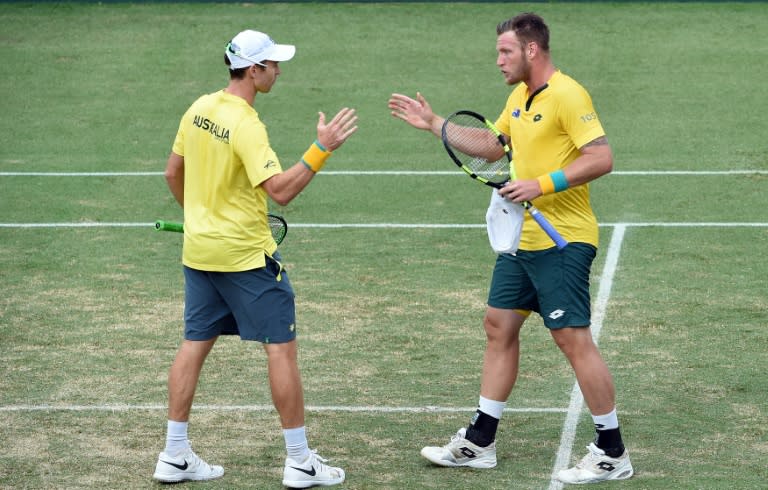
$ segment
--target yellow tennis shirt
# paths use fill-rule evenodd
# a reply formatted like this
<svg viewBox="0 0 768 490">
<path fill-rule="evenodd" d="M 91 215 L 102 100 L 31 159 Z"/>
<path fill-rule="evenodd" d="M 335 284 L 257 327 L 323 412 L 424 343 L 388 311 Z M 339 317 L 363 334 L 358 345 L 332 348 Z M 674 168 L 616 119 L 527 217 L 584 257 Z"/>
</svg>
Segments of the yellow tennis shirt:
<svg viewBox="0 0 768 490">
<path fill-rule="evenodd" d="M 579 148 L 597 138 L 605 135 L 587 91 L 573 79 L 557 71 L 550 79 L 543 89 L 532 95 L 524 83 L 518 84 L 511 93 L 504 109 L 495 124 L 500 131 L 510 137 L 516 174 L 518 179 L 535 179 L 542 175 L 564 168 L 580 155 Z M 584 242 L 598 246 L 598 225 L 590 203 L 589 184 L 583 184 L 560 192 L 538 197 L 533 203 L 568 242 Z M 542 250 L 554 246 L 553 242 L 531 217 L 526 213 L 519 249 L 524 250 Z"/>
<path fill-rule="evenodd" d="M 265 125 L 261 122 L 255 109 L 240 97 L 220 91 L 202 96 L 193 103 L 182 118 L 173 146 L 173 152 L 184 157 L 184 241 L 182 261 L 184 265 L 198 270 L 228 272 L 248 270 L 265 266 L 265 254 L 272 255 L 277 247 L 267 222 L 267 193 L 259 184 L 282 171 L 278 158 L 270 146 Z"/>
</svg>

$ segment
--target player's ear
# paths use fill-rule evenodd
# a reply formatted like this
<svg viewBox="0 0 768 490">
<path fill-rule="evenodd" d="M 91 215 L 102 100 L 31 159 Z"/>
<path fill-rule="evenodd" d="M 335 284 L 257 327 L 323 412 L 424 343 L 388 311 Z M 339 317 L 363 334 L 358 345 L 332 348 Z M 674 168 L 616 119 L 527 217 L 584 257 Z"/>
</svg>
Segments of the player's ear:
<svg viewBox="0 0 768 490">
<path fill-rule="evenodd" d="M 264 72 L 264 67 L 256 64 L 253 64 L 249 69 L 250 73 L 252 77 L 256 78 L 259 76 L 260 72 Z"/>
<path fill-rule="evenodd" d="M 537 51 L 538 47 L 535 42 L 529 42 L 527 45 L 527 57 L 532 58 Z"/>
</svg>

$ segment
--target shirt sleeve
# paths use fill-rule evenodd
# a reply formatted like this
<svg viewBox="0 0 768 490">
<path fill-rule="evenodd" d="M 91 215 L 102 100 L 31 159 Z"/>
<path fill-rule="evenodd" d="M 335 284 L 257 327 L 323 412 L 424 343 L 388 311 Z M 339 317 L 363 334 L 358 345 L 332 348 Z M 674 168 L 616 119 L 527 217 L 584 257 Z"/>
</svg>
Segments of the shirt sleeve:
<svg viewBox="0 0 768 490">
<path fill-rule="evenodd" d="M 267 132 L 265 126 L 258 121 L 250 120 L 243 123 L 235 138 L 234 147 L 236 153 L 242 162 L 252 186 L 256 187 L 269 178 L 282 172 L 282 168 L 276 154 L 270 146 Z"/>
<path fill-rule="evenodd" d="M 588 143 L 600 137 L 605 135 L 605 133 L 593 105 L 591 98 L 585 89 L 580 87 L 567 99 L 568 103 L 560 107 L 560 117 L 562 126 L 570 137 L 577 148 L 581 148 Z"/>
<path fill-rule="evenodd" d="M 183 115 L 178 127 L 177 133 L 172 147 L 172 151 L 178 155 L 184 156 L 184 129 L 190 114 L 189 108 L 186 113 Z"/>
</svg>

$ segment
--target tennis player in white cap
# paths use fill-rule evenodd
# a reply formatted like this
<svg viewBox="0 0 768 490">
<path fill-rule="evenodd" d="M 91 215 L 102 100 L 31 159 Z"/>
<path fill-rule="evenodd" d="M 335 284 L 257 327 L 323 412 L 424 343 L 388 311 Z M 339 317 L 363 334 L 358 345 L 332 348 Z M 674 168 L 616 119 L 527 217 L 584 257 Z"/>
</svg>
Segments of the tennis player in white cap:
<svg viewBox="0 0 768 490">
<path fill-rule="evenodd" d="M 345 471 L 325 464 L 326 460 L 309 448 L 304 422 L 303 389 L 297 361 L 297 350 L 294 293 L 266 221 L 268 199 L 285 206 L 305 188 L 333 153 L 358 129 L 355 109 L 343 108 L 328 122 L 321 111 L 317 123 L 317 138 L 299 160 L 284 171 L 268 140 L 267 130 L 253 106 L 257 93 L 269 93 L 280 72 L 279 63 L 293 59 L 295 46 L 278 44 L 262 32 L 247 30 L 236 35 L 225 47 L 225 60 L 231 78 L 226 89 L 199 97 L 183 116 L 164 172 L 169 189 L 184 211 L 184 241 L 182 257 L 185 279 L 184 338 L 168 374 L 168 414 L 166 446 L 159 456 L 153 478 L 162 482 L 217 479 L 225 474 L 222 466 L 210 465 L 193 452 L 187 434 L 192 403 L 203 363 L 220 335 L 239 335 L 242 340 L 260 342 L 265 349 L 273 404 L 279 414 L 287 452 L 282 484 L 294 488 L 337 485 L 345 480 Z M 251 374 L 248 364 L 231 366 L 232 375 L 249 381 Z M 258 437 L 259 429 L 246 426 L 243 437 Z"/>
</svg>

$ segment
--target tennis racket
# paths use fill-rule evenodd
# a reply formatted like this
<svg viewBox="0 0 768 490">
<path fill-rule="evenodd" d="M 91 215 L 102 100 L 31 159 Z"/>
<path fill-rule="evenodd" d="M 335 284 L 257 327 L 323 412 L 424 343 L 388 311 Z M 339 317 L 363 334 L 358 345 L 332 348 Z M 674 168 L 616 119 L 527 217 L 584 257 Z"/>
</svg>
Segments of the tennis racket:
<svg viewBox="0 0 768 490">
<path fill-rule="evenodd" d="M 441 137 L 446 150 L 453 162 L 472 178 L 489 186 L 500 189 L 510 180 L 516 180 L 511 150 L 504 137 L 494 124 L 478 113 L 466 110 L 460 110 L 447 117 L 442 126 Z M 560 249 L 564 248 L 568 243 L 531 202 L 525 200 L 522 205 L 556 245 Z"/>
<path fill-rule="evenodd" d="M 278 245 L 282 242 L 287 234 L 288 228 L 287 222 L 280 216 L 268 213 L 268 222 L 273 238 Z M 158 231 L 183 232 L 183 223 L 170 221 L 159 220 L 155 222 L 155 229 Z"/>
</svg>

